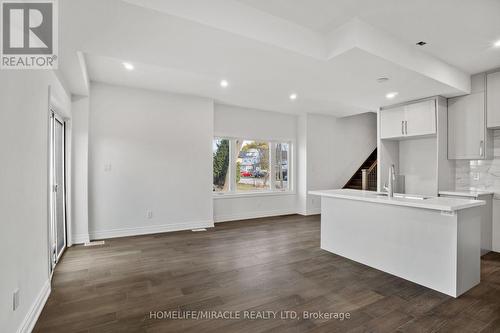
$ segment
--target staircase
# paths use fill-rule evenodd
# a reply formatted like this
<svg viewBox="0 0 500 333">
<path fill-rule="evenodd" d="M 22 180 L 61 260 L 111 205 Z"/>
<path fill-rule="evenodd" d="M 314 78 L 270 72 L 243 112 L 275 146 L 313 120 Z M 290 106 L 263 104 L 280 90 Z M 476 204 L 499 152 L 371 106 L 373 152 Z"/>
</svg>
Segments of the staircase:
<svg viewBox="0 0 500 333">
<path fill-rule="evenodd" d="M 343 188 L 350 189 L 364 190 L 375 191 L 377 190 L 377 149 L 375 149 L 361 166 L 346 184 Z M 365 173 L 365 179 L 363 179 L 363 173 Z"/>
</svg>

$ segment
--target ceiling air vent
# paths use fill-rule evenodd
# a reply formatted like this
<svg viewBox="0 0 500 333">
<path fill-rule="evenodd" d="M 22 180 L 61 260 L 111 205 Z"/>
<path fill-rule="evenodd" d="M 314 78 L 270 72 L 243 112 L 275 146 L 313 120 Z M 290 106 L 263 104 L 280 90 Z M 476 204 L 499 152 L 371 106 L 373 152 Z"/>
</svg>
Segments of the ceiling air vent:
<svg viewBox="0 0 500 333">
<path fill-rule="evenodd" d="M 377 83 L 384 83 L 390 80 L 389 79 L 388 77 L 380 77 L 376 79 Z"/>
</svg>

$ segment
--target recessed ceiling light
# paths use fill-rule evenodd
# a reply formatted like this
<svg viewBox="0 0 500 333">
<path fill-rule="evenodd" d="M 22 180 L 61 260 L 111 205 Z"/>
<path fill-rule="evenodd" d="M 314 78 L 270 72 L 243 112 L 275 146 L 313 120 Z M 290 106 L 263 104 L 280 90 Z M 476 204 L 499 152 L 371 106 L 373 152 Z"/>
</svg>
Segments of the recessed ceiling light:
<svg viewBox="0 0 500 333">
<path fill-rule="evenodd" d="M 223 88 L 228 87 L 229 83 L 227 80 L 221 80 L 220 82 L 220 86 L 223 87 Z"/>
<path fill-rule="evenodd" d="M 416 43 L 416 45 L 421 46 L 423 46 L 427 44 L 428 43 L 424 41 L 420 41 Z"/>
<path fill-rule="evenodd" d="M 296 95 L 298 94 L 293 93 L 292 94 L 291 93 L 289 97 L 290 99 L 291 100 L 296 100 L 298 96 Z"/>
<path fill-rule="evenodd" d="M 123 66 L 126 67 L 124 68 L 130 71 L 134 69 L 134 67 L 131 63 L 125 62 L 123 62 Z"/>
<path fill-rule="evenodd" d="M 391 99 L 395 98 L 398 94 L 398 92 L 389 92 L 391 93 L 387 93 L 386 96 L 387 99 Z"/>
<path fill-rule="evenodd" d="M 500 48 L 500 40 L 499 40 L 495 42 L 494 42 L 493 46 L 497 48 Z"/>
</svg>

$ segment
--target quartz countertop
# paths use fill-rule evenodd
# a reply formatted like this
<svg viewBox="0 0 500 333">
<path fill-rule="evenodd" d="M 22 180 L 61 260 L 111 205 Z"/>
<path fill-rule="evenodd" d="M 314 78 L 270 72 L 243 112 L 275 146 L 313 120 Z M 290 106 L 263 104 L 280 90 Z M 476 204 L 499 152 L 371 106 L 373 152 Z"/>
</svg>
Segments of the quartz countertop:
<svg viewBox="0 0 500 333">
<path fill-rule="evenodd" d="M 309 194 L 319 196 L 345 199 L 375 203 L 410 207 L 450 212 L 484 205 L 487 203 L 482 200 L 471 200 L 459 198 L 441 197 L 427 197 L 405 194 L 396 196 L 398 197 L 389 198 L 381 193 L 371 191 L 367 191 L 347 189 L 336 189 L 332 190 L 327 190 L 309 191 Z"/>
<path fill-rule="evenodd" d="M 492 191 L 480 190 L 456 190 L 454 191 L 439 191 L 440 196 L 441 195 L 445 195 L 458 196 L 467 197 L 478 198 L 479 196 L 486 195 L 493 195 L 496 193 Z"/>
</svg>

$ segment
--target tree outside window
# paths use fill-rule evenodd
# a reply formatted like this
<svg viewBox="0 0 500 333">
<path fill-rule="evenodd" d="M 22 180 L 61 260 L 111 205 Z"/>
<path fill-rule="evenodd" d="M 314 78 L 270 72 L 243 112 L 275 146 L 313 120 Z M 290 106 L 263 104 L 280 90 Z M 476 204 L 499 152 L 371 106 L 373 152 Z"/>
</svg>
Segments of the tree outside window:
<svg viewBox="0 0 500 333">
<path fill-rule="evenodd" d="M 230 144 L 228 139 L 215 139 L 213 143 L 213 191 L 218 192 L 222 191 L 227 190 L 228 183 L 226 179 L 229 172 L 229 162 Z"/>
</svg>

